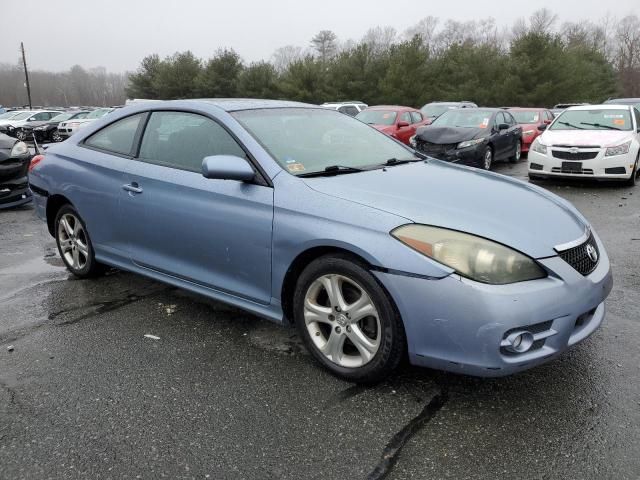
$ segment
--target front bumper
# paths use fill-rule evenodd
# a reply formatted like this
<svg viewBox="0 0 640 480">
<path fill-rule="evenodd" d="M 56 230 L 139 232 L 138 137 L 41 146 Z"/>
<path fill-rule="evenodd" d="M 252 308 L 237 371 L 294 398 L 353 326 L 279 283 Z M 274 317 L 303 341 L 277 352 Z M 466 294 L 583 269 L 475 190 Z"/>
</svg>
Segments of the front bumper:
<svg viewBox="0 0 640 480">
<path fill-rule="evenodd" d="M 13 207 L 28 203 L 32 200 L 32 194 L 28 187 L 27 177 L 21 177 L 6 181 L 0 180 L 0 209 L 10 208 Z"/>
<path fill-rule="evenodd" d="M 605 149 L 598 149 L 596 158 L 585 160 L 575 160 L 581 164 L 581 170 L 576 172 L 569 171 L 563 168 L 563 163 L 569 163 L 573 161 L 557 158 L 552 155 L 552 150 L 558 150 L 564 152 L 569 149 L 561 148 L 548 147 L 546 155 L 532 150 L 528 154 L 528 171 L 531 176 L 546 178 L 587 178 L 621 180 L 625 180 L 630 177 L 635 161 L 635 156 L 631 153 L 620 155 L 607 157 L 604 155 Z M 588 149 L 588 151 L 596 152 L 596 149 Z"/>
<path fill-rule="evenodd" d="M 503 376 L 525 370 L 555 358 L 568 348 L 590 336 L 603 321 L 605 314 L 604 302 L 612 287 L 612 277 L 609 261 L 601 242 L 594 233 L 601 255 L 598 266 L 590 275 L 584 277 L 558 256 L 538 261 L 550 272 L 547 278 L 508 285 L 485 285 L 454 275 L 437 280 L 424 279 L 379 272 L 375 273 L 394 299 L 403 319 L 407 337 L 410 361 L 415 365 L 483 377 Z M 539 339 L 531 350 L 518 354 L 508 352 L 501 344 L 514 329 L 530 330 Z"/>
<path fill-rule="evenodd" d="M 475 167 L 482 166 L 484 151 L 487 143 L 481 143 L 475 146 L 460 149 L 456 148 L 447 150 L 442 152 L 431 152 L 423 150 L 418 150 L 422 153 L 431 157 L 445 161 Z"/>
</svg>

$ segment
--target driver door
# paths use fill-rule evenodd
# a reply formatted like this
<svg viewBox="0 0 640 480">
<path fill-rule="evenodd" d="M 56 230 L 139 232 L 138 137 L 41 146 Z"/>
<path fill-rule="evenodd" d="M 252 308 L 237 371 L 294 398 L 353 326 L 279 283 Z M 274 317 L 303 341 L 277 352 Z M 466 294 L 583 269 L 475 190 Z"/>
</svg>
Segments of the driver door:
<svg viewBox="0 0 640 480">
<path fill-rule="evenodd" d="M 139 155 L 128 163 L 121 195 L 121 218 L 126 227 L 131 260 L 137 265 L 206 287 L 265 304 L 269 303 L 271 296 L 271 240 L 273 212 L 273 188 L 264 185 L 231 180 L 206 179 L 201 173 L 202 163 L 205 156 L 226 154 L 247 158 L 243 149 L 221 125 L 209 118 L 198 114 L 172 111 L 153 111 L 150 117 L 141 141 Z"/>
</svg>

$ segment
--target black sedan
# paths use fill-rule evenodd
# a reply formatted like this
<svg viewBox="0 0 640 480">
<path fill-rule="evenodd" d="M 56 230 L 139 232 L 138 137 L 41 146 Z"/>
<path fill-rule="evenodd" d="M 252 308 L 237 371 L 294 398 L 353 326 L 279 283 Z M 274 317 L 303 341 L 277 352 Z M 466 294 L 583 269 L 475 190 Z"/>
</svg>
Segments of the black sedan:
<svg viewBox="0 0 640 480">
<path fill-rule="evenodd" d="M 30 162 L 32 156 L 26 144 L 23 142 L 4 134 L 0 134 L 0 209 L 17 206 L 31 201 L 31 193 L 28 187 L 27 175 Z"/>
<path fill-rule="evenodd" d="M 411 141 L 412 146 L 417 150 L 429 156 L 443 160 L 482 168 L 489 170 L 493 162 L 501 160 L 519 161 L 521 156 L 522 130 L 510 113 L 500 109 L 486 108 L 478 109 L 461 109 L 449 110 L 436 119 L 432 124 L 419 128 Z"/>
<path fill-rule="evenodd" d="M 59 142 L 67 138 L 61 136 L 57 131 L 57 126 L 63 121 L 75 119 L 83 119 L 91 112 L 86 110 L 63 112 L 49 120 L 32 122 L 21 127 L 16 132 L 16 137 L 21 140 L 32 140 L 34 136 L 38 142 Z"/>
</svg>

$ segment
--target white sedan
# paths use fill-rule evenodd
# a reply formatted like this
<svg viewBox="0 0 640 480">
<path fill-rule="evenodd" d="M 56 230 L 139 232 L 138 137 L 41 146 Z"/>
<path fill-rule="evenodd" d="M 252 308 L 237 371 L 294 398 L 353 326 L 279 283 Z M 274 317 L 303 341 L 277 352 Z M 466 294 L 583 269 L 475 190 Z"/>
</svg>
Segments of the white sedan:
<svg viewBox="0 0 640 480">
<path fill-rule="evenodd" d="M 529 168 L 528 173 L 530 179 L 538 179 L 559 177 L 607 179 L 620 180 L 630 185 L 635 185 L 639 171 L 638 165 L 640 154 L 640 112 L 631 106 L 623 105 L 590 105 L 569 108 L 559 115 L 547 128 L 538 127 L 546 131 L 533 142 L 528 156 Z"/>
</svg>

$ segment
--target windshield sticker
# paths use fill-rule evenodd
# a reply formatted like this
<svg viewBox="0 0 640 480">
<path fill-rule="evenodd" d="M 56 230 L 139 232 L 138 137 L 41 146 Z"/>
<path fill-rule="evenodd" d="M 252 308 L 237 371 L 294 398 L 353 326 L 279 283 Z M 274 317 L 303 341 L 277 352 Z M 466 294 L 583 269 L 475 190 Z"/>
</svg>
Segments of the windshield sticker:
<svg viewBox="0 0 640 480">
<path fill-rule="evenodd" d="M 390 113 L 384 113 L 383 116 L 384 119 L 390 118 L 393 115 Z"/>
<path fill-rule="evenodd" d="M 482 122 L 479 126 L 479 128 L 486 128 L 488 126 L 490 119 L 491 118 L 484 118 Z"/>
<path fill-rule="evenodd" d="M 617 118 L 613 120 L 613 124 L 616 125 L 623 126 L 625 125 L 625 121 L 624 118 Z"/>
<path fill-rule="evenodd" d="M 624 118 L 624 115 L 622 114 L 604 114 L 604 118 L 609 119 L 619 119 Z"/>
<path fill-rule="evenodd" d="M 299 163 L 288 163 L 287 166 L 288 171 L 294 173 L 298 172 L 302 172 L 306 170 L 303 164 Z"/>
</svg>

